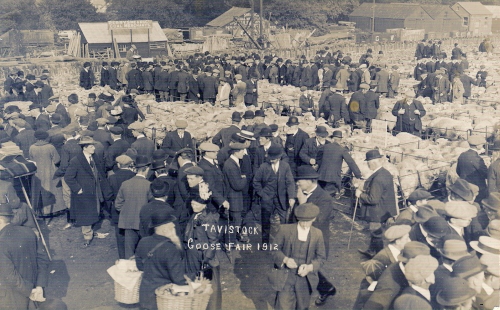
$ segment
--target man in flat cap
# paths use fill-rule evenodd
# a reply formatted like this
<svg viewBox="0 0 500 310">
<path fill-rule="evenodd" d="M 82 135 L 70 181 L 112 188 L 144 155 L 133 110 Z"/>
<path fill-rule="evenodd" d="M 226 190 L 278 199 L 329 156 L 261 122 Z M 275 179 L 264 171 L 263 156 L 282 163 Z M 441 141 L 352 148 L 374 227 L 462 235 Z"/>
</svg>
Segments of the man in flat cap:
<svg viewBox="0 0 500 310">
<path fill-rule="evenodd" d="M 275 269 L 271 273 L 269 278 L 273 289 L 277 291 L 276 304 L 276 308 L 281 309 L 308 309 L 312 292 L 317 287 L 319 280 L 318 273 L 325 260 L 325 253 L 323 237 L 321 231 L 312 225 L 319 213 L 319 208 L 315 205 L 311 203 L 306 203 L 295 207 L 294 213 L 299 223 L 281 225 L 280 229 L 274 241 L 276 245 L 272 252 Z"/>
<path fill-rule="evenodd" d="M 478 212 L 476 206 L 464 201 L 450 201 L 445 204 L 445 210 L 446 218 L 451 228 L 452 228 L 451 233 L 456 236 L 462 238 L 467 244 L 474 239 L 468 226 L 471 226 L 472 219 L 476 217 Z"/>
<path fill-rule="evenodd" d="M 462 179 L 479 187 L 479 194 L 474 201 L 479 202 L 487 197 L 488 193 L 488 188 L 486 184 L 486 180 L 488 176 L 488 169 L 485 164 L 483 159 L 479 156 L 484 152 L 484 146 L 486 142 L 485 138 L 481 135 L 471 135 L 468 139 L 470 149 L 459 155 L 457 163 L 457 173 Z"/>
<path fill-rule="evenodd" d="M 392 175 L 382 166 L 384 159 L 378 150 L 369 150 L 366 154 L 366 160 L 370 169 L 374 171 L 369 178 L 365 181 L 363 189 L 356 189 L 355 195 L 359 198 L 359 202 L 367 207 L 366 219 L 370 224 L 371 239 L 368 251 L 359 251 L 369 256 L 373 256 L 383 248 L 382 231 L 382 225 L 389 218 L 397 214 L 397 208 Z"/>
<path fill-rule="evenodd" d="M 126 259 L 125 254 L 125 230 L 118 227 L 119 219 L 119 213 L 115 207 L 115 203 L 116 197 L 123 182 L 124 182 L 132 178 L 136 175 L 134 168 L 134 161 L 129 156 L 125 155 L 119 155 L 116 159 L 118 169 L 113 174 L 108 177 L 108 182 L 111 188 L 112 196 L 108 201 L 108 206 L 110 203 L 111 217 L 111 223 L 115 228 L 115 234 L 117 245 L 119 259 Z"/>
<path fill-rule="evenodd" d="M 221 148 L 229 145 L 232 134 L 241 131 L 241 124 L 242 118 L 240 113 L 236 111 L 235 110 L 232 114 L 231 119 L 231 123 L 232 123 L 229 127 L 223 128 L 212 138 L 212 143 L 220 147 Z"/>
<path fill-rule="evenodd" d="M 483 254 L 480 259 L 482 265 L 486 266 L 485 273 L 485 279 L 483 282 L 483 289 L 481 293 L 476 296 L 476 300 L 474 302 L 474 308 L 479 309 L 494 309 L 500 305 L 500 271 L 499 256 L 490 254 Z"/>
<path fill-rule="evenodd" d="M 94 140 L 101 142 L 101 143 L 106 151 L 111 144 L 112 144 L 113 140 L 110 133 L 106 128 L 108 121 L 106 118 L 99 118 L 96 120 L 98 128 L 94 131 L 94 137 L 93 135 Z"/>
<path fill-rule="evenodd" d="M 145 126 L 143 122 L 135 122 L 131 124 L 127 127 L 131 130 L 133 135 L 137 140 L 131 144 L 131 148 L 137 150 L 138 155 L 142 155 L 148 157 L 151 161 L 153 153 L 155 149 L 155 143 L 150 139 L 145 136 Z"/>
<path fill-rule="evenodd" d="M 198 162 L 198 166 L 204 170 L 204 175 L 203 179 L 209 184 L 212 191 L 217 193 L 223 197 L 226 197 L 226 190 L 224 186 L 224 175 L 218 161 L 217 160 L 217 156 L 220 149 L 216 144 L 205 142 L 199 145 L 199 149 L 203 158 Z M 229 206 L 229 204 L 226 200 L 227 206 Z"/>
<path fill-rule="evenodd" d="M 110 128 L 109 132 L 113 141 L 106 151 L 105 158 L 105 164 L 107 171 L 116 169 L 116 158 L 120 155 L 124 154 L 130 146 L 129 142 L 122 138 L 123 131 L 122 127 L 115 126 Z"/>
<path fill-rule="evenodd" d="M 177 129 L 175 131 L 171 131 L 167 133 L 162 143 L 161 149 L 164 149 L 169 157 L 173 158 L 178 151 L 184 148 L 194 149 L 193 142 L 192 138 L 190 133 L 186 131 L 188 124 L 186 120 L 176 120 L 175 125 Z"/>
<path fill-rule="evenodd" d="M 32 127 L 35 131 L 41 129 L 39 130 L 44 130 L 46 131 L 50 129 L 51 125 L 49 117 L 47 114 L 42 114 L 42 105 L 33 104 L 29 106 L 29 112 L 31 117 L 27 117 L 26 120 Z"/>
<path fill-rule="evenodd" d="M 366 127 L 366 122 L 367 104 L 366 100 L 365 95 L 369 89 L 369 84 L 361 83 L 359 91 L 353 93 L 348 104 L 349 117 L 354 128 L 363 129 L 363 131 Z"/>
<path fill-rule="evenodd" d="M 405 289 L 400 296 L 395 299 L 394 304 L 394 309 L 401 310 L 414 310 L 435 309 L 439 307 L 437 304 L 433 305 L 431 303 L 431 296 L 429 288 L 435 281 L 434 272 L 438 266 L 438 261 L 430 255 L 419 255 L 408 262 L 405 266 L 405 276 L 408 281 L 410 286 Z"/>
<path fill-rule="evenodd" d="M 128 258 L 134 255 L 136 246 L 140 239 L 139 228 L 140 230 L 140 218 L 139 216 L 142 206 L 148 203 L 149 198 L 151 198 L 150 183 L 146 178 L 148 174 L 150 166 L 150 159 L 144 156 L 137 156 L 135 163 L 136 175 L 132 178 L 122 183 L 116 196 L 115 205 L 116 210 L 120 213 L 118 227 L 125 230 L 125 257 Z"/>
<path fill-rule="evenodd" d="M 411 193 L 407 200 L 408 202 L 408 208 L 400 212 L 396 219 L 396 224 L 400 223 L 404 223 L 408 221 L 410 225 L 414 225 L 416 223 L 415 216 L 419 208 L 419 207 L 423 206 L 427 204 L 427 200 L 428 200 L 434 197 L 427 191 L 423 189 L 417 189 Z"/>
</svg>

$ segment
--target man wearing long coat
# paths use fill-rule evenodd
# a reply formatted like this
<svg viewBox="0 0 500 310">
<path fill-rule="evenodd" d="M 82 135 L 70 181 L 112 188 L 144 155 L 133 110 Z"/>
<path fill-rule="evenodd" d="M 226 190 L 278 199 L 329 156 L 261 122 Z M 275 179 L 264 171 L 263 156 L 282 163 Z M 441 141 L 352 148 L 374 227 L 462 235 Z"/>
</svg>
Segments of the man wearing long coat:
<svg viewBox="0 0 500 310">
<path fill-rule="evenodd" d="M 421 102 L 411 98 L 415 95 L 413 95 L 414 91 L 408 91 L 405 99 L 397 102 L 396 103 L 391 113 L 395 116 L 398 117 L 396 125 L 395 130 L 399 132 L 407 132 L 413 134 L 418 133 L 422 128 L 422 124 L 421 117 L 426 116 L 426 111 Z"/>
<path fill-rule="evenodd" d="M 110 190 L 106 179 L 103 174 L 98 171 L 93 154 L 95 151 L 95 141 L 84 136 L 79 143 L 83 147 L 83 151 L 72 159 L 66 172 L 64 178 L 71 191 L 71 218 L 75 221 L 75 225 L 82 227 L 82 231 L 85 240 L 84 247 L 89 245 L 93 237 L 92 225 L 99 221 L 100 209 L 100 205 L 110 194 Z"/>
</svg>

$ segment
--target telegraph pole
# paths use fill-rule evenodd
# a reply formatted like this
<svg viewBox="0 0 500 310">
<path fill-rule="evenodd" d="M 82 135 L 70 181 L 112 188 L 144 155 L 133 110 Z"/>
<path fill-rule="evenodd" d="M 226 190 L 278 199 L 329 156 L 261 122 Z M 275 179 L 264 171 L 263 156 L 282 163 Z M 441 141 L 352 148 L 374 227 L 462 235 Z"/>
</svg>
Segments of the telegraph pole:
<svg viewBox="0 0 500 310">
<path fill-rule="evenodd" d="M 264 15 L 263 10 L 263 0 L 260 0 L 260 35 L 262 38 L 263 34 L 263 13 Z"/>
<path fill-rule="evenodd" d="M 374 32 L 375 24 L 375 0 L 373 0 L 372 11 L 372 22 L 371 29 L 372 35 L 375 31 Z"/>
</svg>

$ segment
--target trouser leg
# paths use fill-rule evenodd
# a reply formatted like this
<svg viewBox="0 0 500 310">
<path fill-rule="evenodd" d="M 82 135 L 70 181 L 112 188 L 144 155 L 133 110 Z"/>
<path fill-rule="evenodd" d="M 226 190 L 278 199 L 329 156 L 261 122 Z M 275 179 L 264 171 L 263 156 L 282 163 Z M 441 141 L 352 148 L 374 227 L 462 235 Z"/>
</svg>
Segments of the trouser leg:
<svg viewBox="0 0 500 310">
<path fill-rule="evenodd" d="M 140 238 L 138 231 L 139 230 L 129 229 L 125 229 L 124 243 L 125 249 L 125 258 L 129 258 L 135 254 L 135 250 Z"/>
<path fill-rule="evenodd" d="M 220 266 L 217 266 L 212 268 L 212 278 L 211 282 L 213 291 L 210 297 L 209 303 L 207 307 L 207 310 L 215 310 L 222 309 L 222 293 L 220 275 Z"/>
<path fill-rule="evenodd" d="M 116 224 L 115 229 L 115 235 L 117 244 L 117 248 L 119 257 L 119 259 L 126 259 L 125 252 L 125 234 L 123 229 L 120 229 Z"/>
<path fill-rule="evenodd" d="M 383 228 L 381 224 L 382 223 L 374 222 L 370 222 L 369 224 L 369 228 L 371 237 L 370 246 L 369 250 L 373 251 L 374 253 L 378 253 L 379 251 L 383 249 L 384 246 L 382 237 L 383 235 Z"/>
<path fill-rule="evenodd" d="M 71 203 L 71 191 L 69 187 L 65 181 L 64 178 L 61 178 L 62 184 L 62 190 L 63 200 L 67 208 L 70 209 Z"/>
<path fill-rule="evenodd" d="M 286 283 L 282 291 L 277 292 L 276 300 L 275 309 L 280 310 L 295 310 L 297 302 L 295 294 L 295 283 L 298 276 L 294 274 L 289 273 L 287 277 Z"/>
<path fill-rule="evenodd" d="M 309 308 L 311 293 L 311 291 L 307 278 L 305 277 L 296 276 L 297 280 L 296 278 L 295 286 L 294 290 L 296 298 L 296 308 L 294 309 L 300 310 L 304 310 Z"/>
<path fill-rule="evenodd" d="M 262 234 L 262 243 L 269 243 L 270 239 L 271 225 L 272 205 L 272 201 L 266 200 L 262 200 L 261 203 L 261 212 Z"/>
</svg>

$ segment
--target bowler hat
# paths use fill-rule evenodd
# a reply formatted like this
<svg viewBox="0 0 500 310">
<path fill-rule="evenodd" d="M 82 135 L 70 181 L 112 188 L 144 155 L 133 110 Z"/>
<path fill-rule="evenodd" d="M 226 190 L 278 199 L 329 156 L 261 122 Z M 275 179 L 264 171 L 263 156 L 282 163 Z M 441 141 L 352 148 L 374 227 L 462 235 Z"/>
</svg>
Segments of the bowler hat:
<svg viewBox="0 0 500 310">
<path fill-rule="evenodd" d="M 154 170 L 162 169 L 166 167 L 164 159 L 155 159 L 157 160 L 153 160 L 151 165 L 151 169 Z"/>
<path fill-rule="evenodd" d="M 337 130 L 333 132 L 332 135 L 333 138 L 343 138 L 343 134 L 342 131 L 338 130 Z"/>
<path fill-rule="evenodd" d="M 263 110 L 256 110 L 255 113 L 255 117 L 265 117 L 265 114 Z"/>
<path fill-rule="evenodd" d="M 121 127 L 115 126 L 109 129 L 109 131 L 113 134 L 117 135 L 121 135 L 123 132 L 123 128 Z"/>
<path fill-rule="evenodd" d="M 462 304 L 476 295 L 476 291 L 469 286 L 468 282 L 464 279 L 460 279 L 449 277 L 444 277 L 440 290 L 437 295 L 436 299 L 439 304 L 443 306 L 458 306 Z"/>
<path fill-rule="evenodd" d="M 14 216 L 13 210 L 12 209 L 11 204 L 7 203 L 5 204 L 0 204 L 0 216 Z"/>
<path fill-rule="evenodd" d="M 451 274 L 452 277 L 458 277 L 464 279 L 466 279 L 479 273 L 484 271 L 486 268 L 480 262 L 476 255 L 467 255 L 455 261 L 453 265 L 453 270 Z"/>
<path fill-rule="evenodd" d="M 419 242 L 415 241 L 411 241 L 405 244 L 403 249 L 400 253 L 398 257 L 398 261 L 405 263 L 407 263 L 410 259 L 414 258 L 419 255 L 430 255 L 430 249 L 426 244 Z"/>
<path fill-rule="evenodd" d="M 162 180 L 157 178 L 151 182 L 150 187 L 151 192 L 154 197 L 163 197 L 167 195 L 169 191 L 169 184 L 166 182 Z"/>
<path fill-rule="evenodd" d="M 204 171 L 201 167 L 197 166 L 192 166 L 185 169 L 185 174 L 188 175 L 193 175 L 202 176 L 204 175 Z"/>
<path fill-rule="evenodd" d="M 454 182 L 450 188 L 451 193 L 452 192 L 466 201 L 471 201 L 473 198 L 473 193 L 470 187 L 468 182 L 463 179 L 459 178 L 458 180 Z"/>
<path fill-rule="evenodd" d="M 427 191 L 423 189 L 416 189 L 416 190 L 412 192 L 408 198 L 408 202 L 409 201 L 414 204 L 415 203 L 420 200 L 426 200 L 434 197 Z"/>
<path fill-rule="evenodd" d="M 491 254 L 500 255 L 500 240 L 487 236 L 480 236 L 478 240 L 479 241 L 471 241 L 470 244 L 471 247 L 478 252 L 484 254 L 490 253 Z"/>
<path fill-rule="evenodd" d="M 35 130 L 34 137 L 38 140 L 46 140 L 49 136 L 48 132 L 44 130 L 37 130 L 36 132 Z"/>
<path fill-rule="evenodd" d="M 242 120 L 241 115 L 239 112 L 236 111 L 232 113 L 232 118 L 231 116 L 232 121 L 236 122 L 240 122 Z"/>
<path fill-rule="evenodd" d="M 248 110 L 244 112 L 243 118 L 246 119 L 253 119 L 255 117 L 255 113 L 253 111 L 249 110 Z"/>
<path fill-rule="evenodd" d="M 365 161 L 369 161 L 375 159 L 381 158 L 382 156 L 379 151 L 378 149 L 373 149 L 375 150 L 370 150 L 366 152 L 366 157 Z"/>
<path fill-rule="evenodd" d="M 277 124 L 270 124 L 269 126 L 272 132 L 274 133 L 278 131 L 279 127 Z"/>
<path fill-rule="evenodd" d="M 500 193 L 498 192 L 491 192 L 487 198 L 482 200 L 481 202 L 482 206 L 494 211 L 496 211 L 500 209 Z"/>
<path fill-rule="evenodd" d="M 304 179 L 318 179 L 319 177 L 319 175 L 316 170 L 309 165 L 302 165 L 297 168 L 297 173 L 295 177 L 295 179 L 299 180 Z"/>
<path fill-rule="evenodd" d="M 315 132 L 317 136 L 322 137 L 326 137 L 328 136 L 328 132 L 326 127 L 322 126 L 317 126 Z"/>
<path fill-rule="evenodd" d="M 51 122 L 55 124 L 59 124 L 61 122 L 62 118 L 61 114 L 57 113 L 54 113 L 51 117 Z"/>
<path fill-rule="evenodd" d="M 450 239 L 444 241 L 441 247 L 437 249 L 442 256 L 451 260 L 455 261 L 469 254 L 467 250 L 467 246 L 465 242 L 463 240 L 451 239 L 451 238 L 455 237 L 455 235 L 451 235 Z"/>
<path fill-rule="evenodd" d="M 446 220 L 440 216 L 436 216 L 432 217 L 428 220 L 422 225 L 426 232 L 433 237 L 440 238 L 444 236 L 449 233 L 451 228 Z"/>
<path fill-rule="evenodd" d="M 162 149 L 158 149 L 153 152 L 152 157 L 153 160 L 165 160 L 167 155 L 166 151 Z"/>
<path fill-rule="evenodd" d="M 289 126 L 299 125 L 299 122 L 297 117 L 293 116 L 291 116 L 287 122 L 286 125 Z"/>
<path fill-rule="evenodd" d="M 268 159 L 270 159 L 271 160 L 280 158 L 282 154 L 282 151 L 280 146 L 273 145 L 272 144 L 268 150 Z"/>
<path fill-rule="evenodd" d="M 144 166 L 149 166 L 151 163 L 148 157 L 143 155 L 138 155 L 136 158 L 135 163 L 135 167 L 137 168 L 146 167 Z"/>
<path fill-rule="evenodd" d="M 294 213 L 298 221 L 308 221 L 312 220 L 318 216 L 320 210 L 319 209 L 315 204 L 311 203 L 305 203 L 296 207 Z"/>
<path fill-rule="evenodd" d="M 160 226 L 169 223 L 174 222 L 178 219 L 173 215 L 168 213 L 163 210 L 157 210 L 159 211 L 153 213 L 153 215 L 151 219 L 151 223 L 148 228 L 152 228 Z"/>
<path fill-rule="evenodd" d="M 259 134 L 259 137 L 269 137 L 267 138 L 273 137 L 272 132 L 272 131 L 269 127 L 266 127 L 262 128 Z"/>
<path fill-rule="evenodd" d="M 85 145 L 94 144 L 98 143 L 91 137 L 87 136 L 82 136 L 80 139 L 79 143 L 77 144 L 81 145 Z"/>
</svg>

